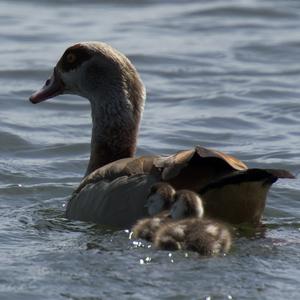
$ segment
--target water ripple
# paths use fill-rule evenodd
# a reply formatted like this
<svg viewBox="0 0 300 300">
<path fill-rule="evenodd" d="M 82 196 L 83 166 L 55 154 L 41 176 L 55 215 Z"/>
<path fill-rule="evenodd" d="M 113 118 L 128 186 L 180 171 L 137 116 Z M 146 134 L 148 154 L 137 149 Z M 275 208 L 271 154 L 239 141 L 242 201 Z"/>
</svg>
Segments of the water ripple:
<svg viewBox="0 0 300 300">
<path fill-rule="evenodd" d="M 299 292 L 299 228 L 300 144 L 299 131 L 300 109 L 299 24 L 300 6 L 298 1 L 250 0 L 179 1 L 137 0 L 93 1 L 21 1 L 0 1 L 0 87 L 0 215 L 1 266 L 0 271 L 0 299 L 7 299 L 186 299 L 297 299 Z M 157 153 L 168 154 L 200 144 L 236 155 L 252 167 L 288 169 L 298 177 L 294 180 L 280 180 L 274 184 L 268 199 L 264 218 L 265 228 L 259 235 L 244 229 L 229 256 L 213 258 L 199 258 L 197 254 L 181 251 L 170 253 L 156 250 L 148 243 L 128 239 L 128 232 L 82 222 L 71 221 L 64 218 L 65 205 L 74 188 L 82 178 L 88 162 L 91 123 L 89 102 L 74 96 L 62 96 L 35 106 L 28 102 L 29 95 L 44 83 L 64 49 L 69 45 L 80 40 L 101 40 L 109 43 L 124 52 L 137 67 L 147 87 L 147 100 L 139 138 L 138 155 Z"/>
</svg>

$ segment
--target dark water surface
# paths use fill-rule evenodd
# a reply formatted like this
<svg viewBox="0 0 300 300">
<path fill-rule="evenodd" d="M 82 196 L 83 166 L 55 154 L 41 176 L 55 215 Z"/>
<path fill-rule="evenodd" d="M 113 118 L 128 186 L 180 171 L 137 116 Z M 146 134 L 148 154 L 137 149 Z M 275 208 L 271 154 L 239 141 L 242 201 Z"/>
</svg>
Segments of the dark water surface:
<svg viewBox="0 0 300 300">
<path fill-rule="evenodd" d="M 157 153 L 168 154 L 200 144 L 236 155 L 250 165 L 267 168 L 285 168 L 298 175 L 300 168 L 300 0 L 192 1 L 116 1 L 0 1 L 0 261 L 0 299 L 202 299 L 299 299 L 300 289 L 300 179 L 279 182 L 274 185 L 269 196 L 264 221 L 267 227 L 264 237 L 257 239 L 242 238 L 238 240 L 232 252 L 225 257 L 199 259 L 196 254 L 179 252 L 170 255 L 128 240 L 128 233 L 124 231 L 113 232 L 91 224 L 67 221 L 63 216 L 65 201 L 83 176 L 88 161 L 91 120 L 88 102 L 84 99 L 66 96 L 34 106 L 28 102 L 29 95 L 41 85 L 66 47 L 78 41 L 97 40 L 108 42 L 129 56 L 140 72 L 149 92 L 140 134 L 138 154 Z"/>
</svg>

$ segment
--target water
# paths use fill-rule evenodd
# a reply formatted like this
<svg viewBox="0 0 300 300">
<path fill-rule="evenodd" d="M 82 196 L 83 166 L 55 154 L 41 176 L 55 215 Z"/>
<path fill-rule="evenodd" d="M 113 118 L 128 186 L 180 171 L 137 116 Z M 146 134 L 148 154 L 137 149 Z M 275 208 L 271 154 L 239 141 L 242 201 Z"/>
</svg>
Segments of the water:
<svg viewBox="0 0 300 300">
<path fill-rule="evenodd" d="M 225 257 L 199 259 L 196 254 L 180 252 L 170 254 L 151 249 L 148 244 L 132 243 L 125 231 L 114 231 L 90 224 L 65 220 L 63 216 L 64 206 L 69 196 L 84 174 L 88 159 L 91 121 L 88 102 L 77 97 L 65 96 L 33 106 L 28 100 L 29 95 L 41 85 L 66 47 L 78 41 L 97 40 L 108 42 L 129 56 L 137 67 L 147 87 L 148 96 L 140 134 L 138 154 L 157 153 L 168 154 L 200 144 L 236 155 L 251 166 L 266 168 L 285 168 L 298 175 L 300 169 L 300 2 L 295 0 L 278 1 L 274 0 L 164 1 L 37 1 L 0 1 L 0 142 L 0 299 L 154 299 L 298 299 L 300 291 L 300 226 L 299 179 L 276 182 L 270 193 L 264 219 L 266 231 L 262 238 L 242 238 L 236 241 L 233 251 Z"/>
</svg>

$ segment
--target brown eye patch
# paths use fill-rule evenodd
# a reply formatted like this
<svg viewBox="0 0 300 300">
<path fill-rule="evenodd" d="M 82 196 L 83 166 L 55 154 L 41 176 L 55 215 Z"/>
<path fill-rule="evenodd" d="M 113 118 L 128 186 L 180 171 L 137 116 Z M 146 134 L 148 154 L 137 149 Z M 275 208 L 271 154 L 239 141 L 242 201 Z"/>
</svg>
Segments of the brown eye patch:
<svg viewBox="0 0 300 300">
<path fill-rule="evenodd" d="M 78 68 L 81 64 L 91 58 L 92 54 L 90 50 L 88 48 L 81 44 L 77 44 L 67 49 L 62 57 L 59 62 L 60 67 L 62 71 L 67 72 L 74 69 Z"/>
</svg>

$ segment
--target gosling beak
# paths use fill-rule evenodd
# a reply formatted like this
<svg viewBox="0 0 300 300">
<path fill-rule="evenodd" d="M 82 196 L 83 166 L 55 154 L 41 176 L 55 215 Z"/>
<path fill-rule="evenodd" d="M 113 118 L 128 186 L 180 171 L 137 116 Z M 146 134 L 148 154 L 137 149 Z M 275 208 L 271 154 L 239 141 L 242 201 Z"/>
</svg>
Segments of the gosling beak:
<svg viewBox="0 0 300 300">
<path fill-rule="evenodd" d="M 52 74 L 41 89 L 32 94 L 30 98 L 28 99 L 34 104 L 36 104 L 46 100 L 54 97 L 63 93 L 64 89 L 64 85 L 55 67 L 54 70 Z"/>
</svg>

